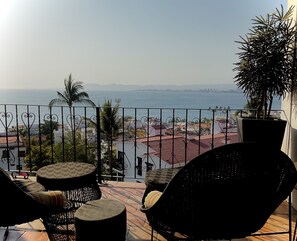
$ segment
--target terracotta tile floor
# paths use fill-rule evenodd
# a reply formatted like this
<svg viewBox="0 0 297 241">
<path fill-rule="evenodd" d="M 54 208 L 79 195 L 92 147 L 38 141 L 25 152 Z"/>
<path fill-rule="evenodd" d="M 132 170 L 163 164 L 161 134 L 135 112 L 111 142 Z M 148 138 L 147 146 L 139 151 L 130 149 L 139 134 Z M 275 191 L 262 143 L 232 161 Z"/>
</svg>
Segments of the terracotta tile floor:
<svg viewBox="0 0 297 241">
<path fill-rule="evenodd" d="M 144 183 L 130 182 L 109 182 L 105 185 L 101 185 L 100 188 L 102 191 L 102 198 L 116 199 L 125 204 L 127 212 L 127 241 L 150 241 L 150 227 L 147 222 L 144 214 L 139 210 L 143 193 L 145 188 Z M 50 241 L 41 221 L 35 220 L 36 221 L 15 226 L 10 228 L 9 234 L 6 240 L 9 241 Z M 286 200 L 276 211 L 271 217 L 265 226 L 260 230 L 264 232 L 283 231 L 288 230 L 288 206 Z M 259 236 L 244 238 L 239 241 L 288 241 L 288 234 L 283 234 L 281 235 Z M 159 241 L 165 240 L 162 236 L 155 233 L 154 236 L 154 240 Z M 5 227 L 0 227 L 0 239 L 1 241 L 5 231 Z M 293 228 L 295 227 L 296 211 L 293 209 Z"/>
</svg>

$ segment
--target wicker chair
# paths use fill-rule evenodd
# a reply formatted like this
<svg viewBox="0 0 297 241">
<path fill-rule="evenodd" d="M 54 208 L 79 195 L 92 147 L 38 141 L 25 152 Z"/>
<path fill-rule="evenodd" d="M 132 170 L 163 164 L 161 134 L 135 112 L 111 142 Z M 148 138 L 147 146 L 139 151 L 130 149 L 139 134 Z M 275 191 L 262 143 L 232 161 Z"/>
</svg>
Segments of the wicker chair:
<svg viewBox="0 0 297 241">
<path fill-rule="evenodd" d="M 8 232 L 8 227 L 11 226 L 28 222 L 41 218 L 45 218 L 53 214 L 61 212 L 61 208 L 54 207 L 50 207 L 33 198 L 29 193 L 44 191 L 45 189 L 42 185 L 38 183 L 28 179 L 17 179 L 13 180 L 6 171 L 0 168 L 0 188 L 1 192 L 0 205 L 0 210 L 1 214 L 0 219 L 0 226 L 7 227 L 5 234 L 3 239 L 6 239 Z"/>
<path fill-rule="evenodd" d="M 191 240 L 244 238 L 260 230 L 277 207 L 289 196 L 297 181 L 297 173 L 292 161 L 286 154 L 278 150 L 265 150 L 260 146 L 253 143 L 234 143 L 215 148 L 198 156 L 181 168 L 168 184 L 159 199 L 149 209 L 142 205 L 141 211 L 145 213 L 152 230 L 152 240 L 154 230 L 166 237 L 174 239 L 174 233 L 179 233 Z"/>
</svg>

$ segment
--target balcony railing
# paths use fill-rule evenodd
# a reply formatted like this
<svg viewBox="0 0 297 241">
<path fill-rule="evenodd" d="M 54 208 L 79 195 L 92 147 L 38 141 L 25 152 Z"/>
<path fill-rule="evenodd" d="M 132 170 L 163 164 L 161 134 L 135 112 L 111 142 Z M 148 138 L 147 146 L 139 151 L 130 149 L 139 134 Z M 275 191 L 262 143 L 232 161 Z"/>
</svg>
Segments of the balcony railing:
<svg viewBox="0 0 297 241">
<path fill-rule="evenodd" d="M 147 170 L 165 167 L 182 166 L 196 156 L 217 146 L 238 141 L 237 135 L 236 114 L 243 110 L 217 107 L 206 109 L 158 108 L 130 108 L 120 107 L 116 116 L 109 115 L 109 111 L 102 112 L 102 107 L 95 108 L 82 106 L 73 107 L 71 110 L 65 106 L 22 105 L 2 104 L 0 108 L 0 166 L 8 171 L 21 174 L 25 172 L 32 176 L 38 168 L 52 163 L 70 161 L 80 161 L 96 164 L 98 172 L 98 181 L 109 178 L 120 180 L 134 180 L 143 179 Z"/>
</svg>

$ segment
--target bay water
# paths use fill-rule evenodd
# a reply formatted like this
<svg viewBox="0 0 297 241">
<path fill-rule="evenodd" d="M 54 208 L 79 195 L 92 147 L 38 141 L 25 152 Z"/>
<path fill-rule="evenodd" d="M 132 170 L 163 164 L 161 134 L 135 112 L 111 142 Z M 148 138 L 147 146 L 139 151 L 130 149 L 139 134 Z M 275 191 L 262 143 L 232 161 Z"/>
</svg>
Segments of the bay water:
<svg viewBox="0 0 297 241">
<path fill-rule="evenodd" d="M 228 92 L 212 91 L 208 92 L 194 91 L 155 90 L 142 90 L 120 91 L 91 90 L 86 92 L 89 94 L 90 99 L 98 106 L 102 106 L 105 100 L 111 100 L 114 104 L 116 99 L 120 99 L 120 107 L 139 108 L 170 108 L 205 109 L 218 107 L 236 109 L 242 109 L 246 103 L 246 97 L 240 92 Z M 0 89 L 0 104 L 14 104 L 37 105 L 47 105 L 52 99 L 57 98 L 57 94 L 56 90 L 6 90 Z M 280 109 L 280 100 L 275 99 L 273 109 Z"/>
<path fill-rule="evenodd" d="M 234 111 L 239 109 L 243 109 L 246 103 L 246 97 L 240 92 L 208 91 L 204 91 L 154 90 L 137 90 L 121 91 L 91 90 L 87 92 L 91 100 L 98 106 L 102 106 L 105 100 L 111 100 L 113 105 L 116 103 L 116 99 L 120 99 L 120 115 L 125 116 L 131 116 L 140 120 L 144 120 L 148 117 L 154 117 L 166 122 L 175 119 L 193 121 L 203 118 L 213 119 L 215 115 L 225 116 L 224 109 L 230 109 Z M 11 126 L 17 125 L 17 121 L 21 124 L 28 126 L 41 122 L 49 118 L 49 109 L 48 104 L 52 99 L 57 98 L 57 90 L 0 90 L 0 132 L 4 131 L 6 125 Z M 61 113 L 61 108 L 53 107 L 52 113 L 60 124 L 64 118 L 69 118 L 68 108 L 63 109 L 64 113 Z M 93 119 L 96 111 L 92 108 L 85 109 L 77 107 L 75 111 L 78 116 L 85 116 Z M 280 110 L 281 102 L 276 99 L 273 106 L 273 110 Z M 10 119 L 5 119 L 5 112 L 9 113 Z"/>
</svg>

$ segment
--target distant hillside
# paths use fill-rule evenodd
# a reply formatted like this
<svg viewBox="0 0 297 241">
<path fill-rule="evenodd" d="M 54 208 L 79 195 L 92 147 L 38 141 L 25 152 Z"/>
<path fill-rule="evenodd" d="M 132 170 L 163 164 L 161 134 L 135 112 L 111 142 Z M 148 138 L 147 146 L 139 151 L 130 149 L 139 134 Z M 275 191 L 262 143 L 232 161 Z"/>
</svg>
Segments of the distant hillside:
<svg viewBox="0 0 297 241">
<path fill-rule="evenodd" d="M 121 91 L 142 90 L 152 90 L 156 91 L 161 90 L 177 90 L 198 91 L 203 91 L 207 92 L 214 91 L 230 91 L 234 92 L 236 91 L 240 91 L 235 84 L 214 84 L 186 85 L 131 85 L 111 84 L 107 85 L 95 84 L 89 84 L 85 83 L 84 86 L 85 90 L 110 90 Z"/>
</svg>

